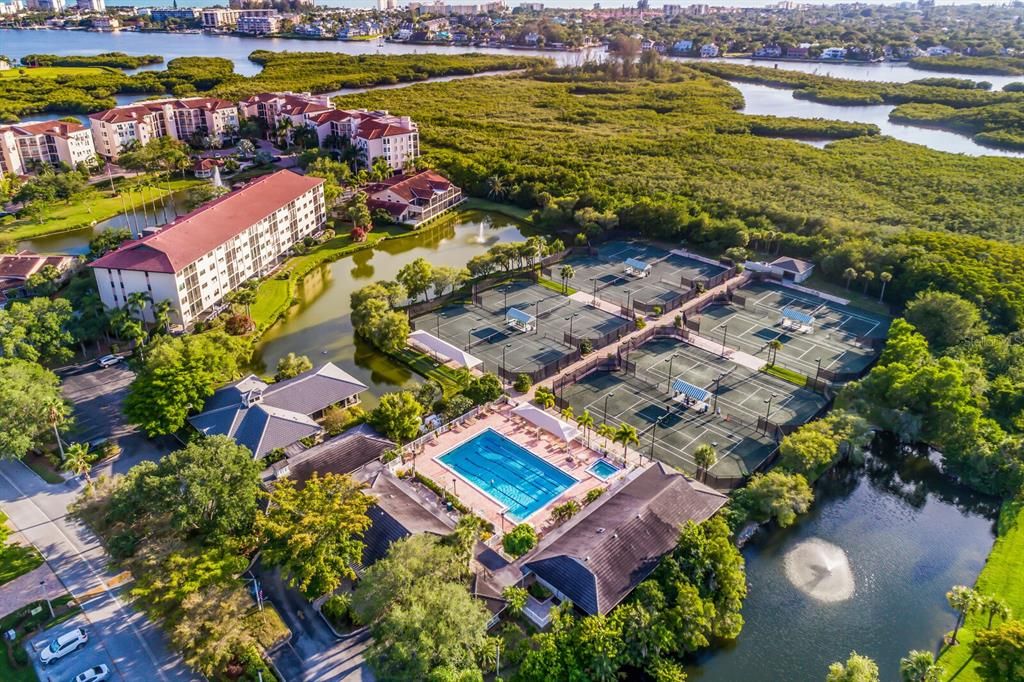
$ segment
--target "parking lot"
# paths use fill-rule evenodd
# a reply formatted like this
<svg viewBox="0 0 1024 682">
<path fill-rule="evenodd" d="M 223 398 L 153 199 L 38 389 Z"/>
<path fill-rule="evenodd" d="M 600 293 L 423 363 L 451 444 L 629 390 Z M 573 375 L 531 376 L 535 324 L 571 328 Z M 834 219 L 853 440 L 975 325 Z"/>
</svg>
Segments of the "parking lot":
<svg viewBox="0 0 1024 682">
<path fill-rule="evenodd" d="M 94 443 L 103 440 L 120 438 L 134 431 L 134 427 L 126 423 L 120 408 L 135 373 L 128 369 L 126 363 L 122 362 L 109 368 L 100 368 L 95 362 L 64 369 L 59 374 L 63 383 L 62 388 L 67 399 L 73 404 L 75 420 L 74 441 Z"/>
<path fill-rule="evenodd" d="M 636 450 L 691 474 L 697 471 L 692 454 L 700 444 L 713 445 L 719 458 L 710 473 L 722 477 L 738 477 L 750 474 L 769 456 L 776 446 L 772 431 L 758 428 L 758 419 L 766 417 L 772 425 L 797 425 L 809 420 L 826 402 L 821 396 L 755 370 L 739 366 L 715 354 L 670 339 L 653 339 L 629 354 L 628 359 L 635 367 L 635 372 L 596 372 L 563 389 L 562 398 L 572 406 L 577 415 L 587 409 L 598 424 L 604 422 L 614 427 L 624 422 L 634 426 L 642 436 Z M 707 410 L 673 400 L 669 384 L 669 376 L 685 381 L 709 392 Z"/>
<path fill-rule="evenodd" d="M 110 680 L 115 681 L 136 682 L 124 678 L 115 667 L 111 658 L 97 637 L 93 637 L 87 618 L 82 612 L 72 618 L 41 633 L 26 643 L 27 648 L 38 678 L 42 682 L 72 682 L 77 675 L 95 666 L 105 664 L 110 671 Z M 81 648 L 44 667 L 40 662 L 39 653 L 53 639 L 78 627 L 83 627 L 90 636 L 88 642 Z"/>
<path fill-rule="evenodd" d="M 570 332 L 574 339 L 596 341 L 604 336 L 625 333 L 633 326 L 631 321 L 593 307 L 531 282 L 516 282 L 483 292 L 477 305 L 452 305 L 416 318 L 415 326 L 467 351 L 483 361 L 485 371 L 497 372 L 503 365 L 508 372 L 533 372 L 577 350 L 566 339 Z M 518 331 L 506 325 L 506 312 L 513 307 L 534 318 L 534 331 Z"/>
<path fill-rule="evenodd" d="M 890 319 L 849 306 L 840 305 L 812 295 L 770 283 L 752 282 L 734 292 L 733 303 L 711 306 L 702 312 L 700 326 L 701 336 L 768 361 L 772 341 L 777 340 L 783 343 L 777 354 L 776 364 L 810 377 L 816 377 L 819 359 L 821 369 L 839 373 L 858 373 L 869 365 L 878 352 L 871 344 L 887 336 Z M 812 331 L 784 330 L 781 320 L 786 309 L 813 316 Z"/>
</svg>

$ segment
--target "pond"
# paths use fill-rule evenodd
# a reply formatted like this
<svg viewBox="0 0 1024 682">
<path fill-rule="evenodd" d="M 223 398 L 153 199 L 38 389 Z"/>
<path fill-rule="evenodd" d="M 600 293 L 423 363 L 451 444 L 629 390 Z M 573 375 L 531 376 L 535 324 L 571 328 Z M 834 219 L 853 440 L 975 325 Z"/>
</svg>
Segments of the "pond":
<svg viewBox="0 0 1024 682">
<path fill-rule="evenodd" d="M 396 363 L 354 336 L 350 315 L 350 293 L 373 281 L 394 278 L 402 266 L 422 256 L 433 264 L 462 267 L 472 258 L 499 242 L 523 241 L 525 237 L 518 222 L 496 213 L 469 211 L 456 214 L 449 219 L 411 236 L 382 242 L 377 248 L 361 251 L 333 263 L 326 264 L 308 274 L 298 292 L 299 303 L 291 309 L 285 318 L 266 333 L 257 348 L 253 360 L 255 371 L 272 373 L 279 358 L 290 352 L 307 356 L 316 364 L 332 361 L 369 386 L 369 395 L 364 395 L 364 408 L 375 405 L 377 396 L 423 380 L 403 366 Z"/>
<path fill-rule="evenodd" d="M 733 682 L 737 680 L 774 680 L 821 682 L 831 661 L 845 660 L 852 650 L 873 658 L 879 665 L 882 680 L 899 680 L 898 660 L 912 649 L 937 650 L 943 635 L 953 627 L 955 616 L 946 604 L 945 593 L 955 584 L 973 584 L 993 544 L 998 501 L 975 494 L 949 480 L 926 456 L 879 444 L 862 467 L 841 466 L 817 486 L 814 508 L 792 528 L 763 531 L 743 549 L 750 591 L 743 612 L 746 623 L 738 640 L 731 646 L 704 654 L 690 676 L 703 682 Z M 804 588 L 797 588 L 787 575 L 795 577 Z M 811 575 L 809 580 L 799 578 L 802 569 Z"/>
</svg>

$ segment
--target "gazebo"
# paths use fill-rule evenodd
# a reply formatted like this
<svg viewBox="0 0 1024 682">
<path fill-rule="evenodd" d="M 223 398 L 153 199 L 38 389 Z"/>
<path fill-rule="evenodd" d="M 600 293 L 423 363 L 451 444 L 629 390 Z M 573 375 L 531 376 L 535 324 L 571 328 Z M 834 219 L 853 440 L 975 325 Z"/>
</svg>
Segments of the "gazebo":
<svg viewBox="0 0 1024 682">
<path fill-rule="evenodd" d="M 782 316 L 780 322 L 782 329 L 800 331 L 807 333 L 813 331 L 815 319 L 812 315 L 786 306 L 782 311 Z"/>
<path fill-rule="evenodd" d="M 424 330 L 415 330 L 408 336 L 409 345 L 414 345 L 434 354 L 445 358 L 467 369 L 472 369 L 482 364 L 482 360 L 443 340 Z"/>
<path fill-rule="evenodd" d="M 531 332 L 535 329 L 536 323 L 536 317 L 517 308 L 511 307 L 506 312 L 505 322 L 507 326 L 521 332 Z"/>
<path fill-rule="evenodd" d="M 644 278 L 650 275 L 652 271 L 652 266 L 644 261 L 632 258 L 628 258 L 624 260 L 625 274 L 639 278 Z"/>
</svg>

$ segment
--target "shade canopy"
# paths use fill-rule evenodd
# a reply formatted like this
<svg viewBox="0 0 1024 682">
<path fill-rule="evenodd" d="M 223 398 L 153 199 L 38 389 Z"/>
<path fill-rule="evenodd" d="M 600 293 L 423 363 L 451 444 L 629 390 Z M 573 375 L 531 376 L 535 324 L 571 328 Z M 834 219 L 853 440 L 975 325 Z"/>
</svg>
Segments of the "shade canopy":
<svg viewBox="0 0 1024 682">
<path fill-rule="evenodd" d="M 814 320 L 813 316 L 798 310 L 787 307 L 782 310 L 782 316 L 787 319 L 790 319 L 805 325 L 809 325 L 813 324 Z"/>
<path fill-rule="evenodd" d="M 506 315 L 506 320 L 513 320 L 520 323 L 528 325 L 533 323 L 535 321 L 535 317 L 517 308 L 512 307 L 507 310 Z"/>
<path fill-rule="evenodd" d="M 632 258 L 628 258 L 623 262 L 627 267 L 633 270 L 642 272 L 648 270 L 650 267 L 650 265 L 640 260 Z"/>
<path fill-rule="evenodd" d="M 415 330 L 409 336 L 409 340 L 426 349 L 469 369 L 474 368 L 482 364 L 482 360 L 443 340 L 424 330 Z"/>
<path fill-rule="evenodd" d="M 577 437 L 580 432 L 578 428 L 567 422 L 535 406 L 524 404 L 513 409 L 513 413 L 534 425 L 558 437 L 567 442 Z"/>
<path fill-rule="evenodd" d="M 676 379 L 672 381 L 672 389 L 675 393 L 683 395 L 699 402 L 706 402 L 710 395 L 708 391 L 680 379 Z"/>
</svg>

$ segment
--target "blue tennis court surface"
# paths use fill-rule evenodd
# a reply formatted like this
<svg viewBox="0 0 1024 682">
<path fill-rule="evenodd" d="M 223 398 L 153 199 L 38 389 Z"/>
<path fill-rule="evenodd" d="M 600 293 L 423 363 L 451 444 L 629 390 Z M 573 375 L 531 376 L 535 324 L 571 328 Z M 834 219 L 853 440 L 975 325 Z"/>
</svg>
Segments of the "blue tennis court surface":
<svg viewBox="0 0 1024 682">
<path fill-rule="evenodd" d="M 524 520 L 556 498 L 578 481 L 573 477 L 496 432 L 488 429 L 438 458 L 440 462 L 471 483 L 507 509 L 506 516 L 517 523 Z"/>
</svg>

